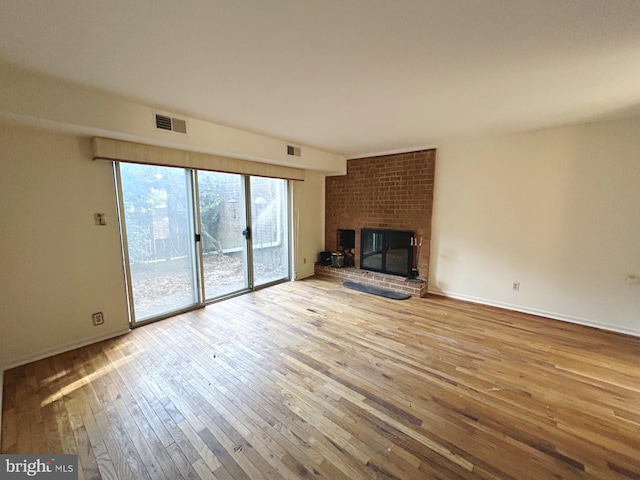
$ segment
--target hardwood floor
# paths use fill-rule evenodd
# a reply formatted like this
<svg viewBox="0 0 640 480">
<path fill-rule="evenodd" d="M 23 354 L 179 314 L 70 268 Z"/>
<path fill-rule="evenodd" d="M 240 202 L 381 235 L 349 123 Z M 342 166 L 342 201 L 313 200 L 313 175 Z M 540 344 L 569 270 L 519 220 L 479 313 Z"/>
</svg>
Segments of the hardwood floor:
<svg viewBox="0 0 640 480">
<path fill-rule="evenodd" d="M 126 335 L 4 372 L 2 453 L 79 453 L 81 479 L 314 479 L 455 479 L 640 478 L 640 339 L 527 315 L 437 297 L 394 301 L 348 290 L 336 283 L 314 279 L 281 285 L 218 303 L 203 309 L 140 328 Z"/>
</svg>

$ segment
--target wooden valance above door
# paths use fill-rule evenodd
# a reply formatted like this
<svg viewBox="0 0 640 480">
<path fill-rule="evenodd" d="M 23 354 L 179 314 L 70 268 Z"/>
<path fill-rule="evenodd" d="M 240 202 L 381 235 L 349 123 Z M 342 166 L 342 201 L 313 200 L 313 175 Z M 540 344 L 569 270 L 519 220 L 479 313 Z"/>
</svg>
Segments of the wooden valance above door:
<svg viewBox="0 0 640 480">
<path fill-rule="evenodd" d="M 249 175 L 303 181 L 306 172 L 301 169 L 216 155 L 195 152 L 98 137 L 93 137 L 93 159 L 159 165 Z"/>
</svg>

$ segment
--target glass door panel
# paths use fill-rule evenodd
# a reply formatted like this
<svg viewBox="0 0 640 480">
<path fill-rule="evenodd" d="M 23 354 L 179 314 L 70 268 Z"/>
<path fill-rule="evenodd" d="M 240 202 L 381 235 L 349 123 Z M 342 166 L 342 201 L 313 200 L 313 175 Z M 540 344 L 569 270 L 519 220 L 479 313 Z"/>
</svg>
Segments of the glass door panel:
<svg viewBox="0 0 640 480">
<path fill-rule="evenodd" d="M 254 286 L 258 286 L 289 278 L 289 263 L 288 194 L 288 184 L 286 180 L 260 177 L 250 177 L 250 192 L 252 227 L 251 239 L 253 256 L 253 264 Z"/>
<path fill-rule="evenodd" d="M 119 167 L 121 184 L 122 206 L 125 221 L 130 287 L 135 323 L 193 306 L 199 302 L 196 271 L 192 196 L 189 170 L 177 168 L 121 163 Z"/>
<path fill-rule="evenodd" d="M 201 228 L 202 254 L 205 294 L 205 300 L 209 300 L 248 289 L 249 285 L 247 266 L 247 242 L 243 234 L 246 227 L 246 216 L 244 179 L 241 175 L 215 172 L 199 171 L 197 175 Z"/>
<path fill-rule="evenodd" d="M 384 266 L 383 260 L 384 246 L 384 237 L 382 232 L 378 232 L 370 229 L 361 229 L 361 268 L 374 271 L 382 271 Z"/>
</svg>

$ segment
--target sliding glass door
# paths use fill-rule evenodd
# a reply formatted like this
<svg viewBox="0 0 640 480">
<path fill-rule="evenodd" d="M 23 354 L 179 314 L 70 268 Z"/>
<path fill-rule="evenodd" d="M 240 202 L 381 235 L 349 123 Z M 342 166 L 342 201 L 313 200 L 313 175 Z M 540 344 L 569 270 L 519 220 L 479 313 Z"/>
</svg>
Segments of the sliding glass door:
<svg viewBox="0 0 640 480">
<path fill-rule="evenodd" d="M 138 322 L 195 306 L 199 301 L 196 270 L 192 194 L 190 172 L 183 169 L 123 163 L 120 168 L 122 199 L 122 212 L 124 216 L 128 257 L 129 283 L 130 296 L 133 300 L 134 318 Z"/>
<path fill-rule="evenodd" d="M 158 166 L 121 163 L 116 166 L 118 182 L 122 228 L 132 325 L 168 316 L 225 297 L 284 280 L 289 279 L 289 237 L 288 184 L 286 180 Z"/>
<path fill-rule="evenodd" d="M 252 242 L 254 281 L 254 286 L 260 286 L 278 281 L 289 277 L 289 263 L 288 194 L 288 184 L 286 180 L 260 177 L 250 177 L 252 232 Z"/>
<path fill-rule="evenodd" d="M 242 235 L 247 229 L 247 212 L 245 206 L 245 181 L 243 175 L 203 171 L 198 171 L 197 175 L 198 194 L 201 228 L 202 261 L 205 300 L 210 300 L 236 293 L 249 288 L 249 277 L 246 235 Z"/>
</svg>

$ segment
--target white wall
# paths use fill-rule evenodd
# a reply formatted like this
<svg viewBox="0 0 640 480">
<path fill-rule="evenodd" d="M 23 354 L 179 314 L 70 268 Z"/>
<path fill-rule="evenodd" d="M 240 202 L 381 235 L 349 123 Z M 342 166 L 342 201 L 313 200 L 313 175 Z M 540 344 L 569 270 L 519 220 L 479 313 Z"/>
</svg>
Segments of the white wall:
<svg viewBox="0 0 640 480">
<path fill-rule="evenodd" d="M 152 106 L 140 104 L 114 95 L 85 88 L 63 81 L 24 70 L 0 62 L 0 119 L 29 126 L 44 127 L 66 133 L 99 136 L 226 156 L 335 174 L 346 174 L 346 160 L 343 156 L 301 145 L 302 157 L 287 156 L 287 142 L 277 139 L 188 117 L 188 135 L 184 135 L 155 129 L 153 114 L 156 110 Z M 181 112 L 166 112 L 171 115 Z"/>
<path fill-rule="evenodd" d="M 113 172 L 109 162 L 91 160 L 91 143 L 89 138 L 47 132 L 14 126 L 0 125 L 0 169 L 0 324 L 0 370 L 128 331 L 129 327 L 116 206 Z M 312 275 L 314 263 L 324 244 L 324 174 L 307 171 L 304 182 L 294 182 L 293 195 L 295 203 L 297 238 L 294 262 L 297 279 Z M 93 216 L 96 212 L 105 212 L 109 224 L 105 227 L 95 227 Z M 91 314 L 98 311 L 104 312 L 105 324 L 97 327 L 92 326 Z"/>
<path fill-rule="evenodd" d="M 0 217 L 2 225 L 0 231 L 0 368 L 15 365 L 128 331 L 128 323 L 112 169 L 110 162 L 92 162 L 90 140 L 14 127 L 0 126 Z M 108 225 L 103 227 L 94 226 L 93 212 L 106 212 Z M 91 314 L 99 311 L 104 312 L 105 324 L 96 327 L 92 325 Z"/>
<path fill-rule="evenodd" d="M 298 279 L 312 274 L 314 261 L 324 242 L 324 173 L 344 174 L 347 161 L 342 156 L 303 146 L 301 158 L 286 155 L 286 141 L 189 118 L 189 136 L 159 131 L 153 127 L 153 107 L 26 71 L 0 62 L 0 135 L 2 175 L 0 181 L 0 370 L 127 331 L 126 298 L 124 286 L 112 169 L 108 162 L 92 162 L 89 136 L 96 135 L 307 169 L 307 180 L 295 189 L 301 201 L 298 207 L 299 246 L 294 260 Z M 108 227 L 94 227 L 94 212 L 106 212 L 109 223 Z M 91 325 L 91 312 L 104 311 L 105 324 L 99 328 Z"/>
<path fill-rule="evenodd" d="M 294 230 L 298 233 L 294 245 L 294 263 L 295 273 L 294 278 L 297 280 L 314 275 L 314 264 L 317 260 L 319 252 L 324 251 L 325 227 L 324 219 L 325 211 L 325 175 L 313 172 L 306 172 L 304 182 L 293 182 L 294 214 Z"/>
<path fill-rule="evenodd" d="M 640 335 L 640 286 L 626 284 L 627 274 L 640 274 L 640 119 L 626 119 L 484 139 L 449 141 L 440 146 L 437 155 L 430 279 L 430 291 L 464 299 L 535 313 L 579 323 Z M 511 291 L 513 281 L 520 281 L 520 292 Z"/>
</svg>

